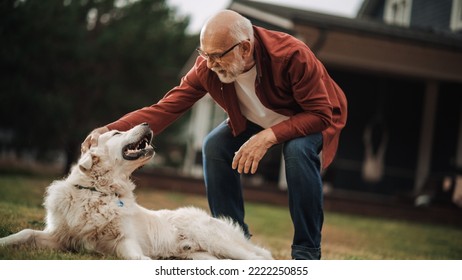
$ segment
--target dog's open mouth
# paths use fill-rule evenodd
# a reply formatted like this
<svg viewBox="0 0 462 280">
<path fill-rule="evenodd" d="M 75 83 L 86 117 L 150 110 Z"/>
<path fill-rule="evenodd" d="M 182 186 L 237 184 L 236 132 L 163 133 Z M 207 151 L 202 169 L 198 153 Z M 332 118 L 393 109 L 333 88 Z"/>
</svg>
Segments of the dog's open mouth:
<svg viewBox="0 0 462 280">
<path fill-rule="evenodd" d="M 123 148 L 122 153 L 124 159 L 129 160 L 136 160 L 143 157 L 149 157 L 153 155 L 154 151 L 153 147 L 149 144 L 151 144 L 152 136 L 152 132 L 150 131 L 146 133 L 137 141 L 129 144 L 128 144 Z"/>
</svg>

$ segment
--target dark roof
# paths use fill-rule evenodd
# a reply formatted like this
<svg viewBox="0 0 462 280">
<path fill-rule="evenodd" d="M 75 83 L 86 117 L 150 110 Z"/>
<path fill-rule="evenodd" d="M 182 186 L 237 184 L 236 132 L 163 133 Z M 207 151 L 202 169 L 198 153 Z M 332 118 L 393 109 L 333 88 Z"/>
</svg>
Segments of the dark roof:
<svg viewBox="0 0 462 280">
<path fill-rule="evenodd" d="M 372 20 L 360 18 L 351 18 L 336 16 L 272 4 L 245 0 L 234 0 L 231 4 L 232 9 L 232 3 L 237 3 L 257 10 L 263 12 L 279 16 L 290 20 L 296 24 L 307 25 L 325 29 L 365 34 L 375 36 L 388 37 L 392 39 L 399 39 L 406 40 L 421 44 L 428 44 L 443 48 L 448 48 L 458 50 L 462 50 L 462 36 L 457 33 L 439 31 L 414 28 L 410 28 L 391 25 Z M 363 4 L 362 8 L 373 8 L 377 1 L 373 0 Z"/>
<path fill-rule="evenodd" d="M 358 12 L 357 18 L 363 18 L 367 17 L 375 12 L 383 2 L 383 0 L 364 0 Z"/>
</svg>

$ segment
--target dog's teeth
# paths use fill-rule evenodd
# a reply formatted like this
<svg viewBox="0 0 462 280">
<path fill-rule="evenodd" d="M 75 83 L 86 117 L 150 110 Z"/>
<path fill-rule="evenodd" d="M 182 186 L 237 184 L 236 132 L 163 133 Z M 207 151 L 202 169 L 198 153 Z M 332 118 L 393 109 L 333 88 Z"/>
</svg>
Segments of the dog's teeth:
<svg viewBox="0 0 462 280">
<path fill-rule="evenodd" d="M 139 144 L 137 148 L 138 149 L 145 149 L 147 147 L 148 143 L 148 142 L 147 138 L 144 138 Z"/>
</svg>

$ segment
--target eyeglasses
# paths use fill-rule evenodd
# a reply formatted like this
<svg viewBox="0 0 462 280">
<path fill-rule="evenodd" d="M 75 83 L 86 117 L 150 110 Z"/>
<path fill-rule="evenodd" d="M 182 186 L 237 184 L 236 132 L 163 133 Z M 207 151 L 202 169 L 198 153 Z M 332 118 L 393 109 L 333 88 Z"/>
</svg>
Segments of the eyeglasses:
<svg viewBox="0 0 462 280">
<path fill-rule="evenodd" d="M 237 43 L 227 50 L 221 53 L 208 54 L 199 48 L 196 49 L 200 56 L 207 60 L 212 60 L 216 62 L 221 62 L 222 58 L 227 54 L 232 51 L 235 47 L 241 44 L 241 42 Z"/>
</svg>

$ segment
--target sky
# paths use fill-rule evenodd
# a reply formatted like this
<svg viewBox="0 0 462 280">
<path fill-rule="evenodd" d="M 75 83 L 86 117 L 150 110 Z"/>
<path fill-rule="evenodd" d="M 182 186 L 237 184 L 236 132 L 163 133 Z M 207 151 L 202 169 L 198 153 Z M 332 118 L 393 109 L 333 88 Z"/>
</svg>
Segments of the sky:
<svg viewBox="0 0 462 280">
<path fill-rule="evenodd" d="M 168 4 L 176 9 L 179 16 L 190 15 L 190 24 L 188 28 L 188 33 L 199 33 L 202 26 L 208 18 L 218 11 L 227 8 L 231 2 L 231 0 L 167 0 Z M 261 2 L 272 3 L 292 7 L 305 9 L 323 13 L 331 14 L 339 16 L 354 17 L 363 1 L 364 0 L 255 0 Z"/>
</svg>

